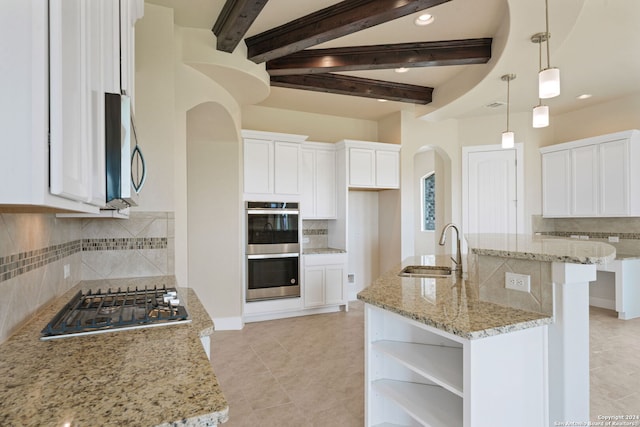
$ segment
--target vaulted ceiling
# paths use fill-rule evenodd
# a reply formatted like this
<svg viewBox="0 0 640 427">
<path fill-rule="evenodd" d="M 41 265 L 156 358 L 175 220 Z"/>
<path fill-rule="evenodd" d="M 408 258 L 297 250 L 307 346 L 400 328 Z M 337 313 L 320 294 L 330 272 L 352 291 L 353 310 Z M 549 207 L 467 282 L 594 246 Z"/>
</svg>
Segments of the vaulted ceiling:
<svg viewBox="0 0 640 427">
<path fill-rule="evenodd" d="M 501 106 L 506 99 L 506 88 L 499 76 L 514 72 L 518 76 L 511 86 L 512 111 L 528 110 L 537 103 L 536 80 L 538 65 L 538 46 L 531 43 L 530 36 L 544 30 L 544 0 L 273 0 L 146 0 L 173 9 L 176 25 L 210 29 L 215 33 L 219 51 L 239 51 L 238 45 L 245 44 L 247 58 L 257 63 L 264 63 L 271 79 L 271 94 L 258 105 L 368 119 L 376 119 L 395 111 L 410 110 L 416 115 L 434 119 L 491 114 L 502 111 L 486 107 L 491 104 Z M 640 25 L 640 3 L 636 0 L 549 0 L 551 29 L 551 62 L 562 69 L 562 95 L 548 102 L 554 112 L 570 111 L 640 90 Z M 413 24 L 415 18 L 425 11 L 436 17 L 431 25 L 419 27 Z M 574 98 L 583 93 L 593 93 L 593 98 L 581 102 Z M 401 74 L 394 71 L 399 65 L 409 70 Z"/>
</svg>

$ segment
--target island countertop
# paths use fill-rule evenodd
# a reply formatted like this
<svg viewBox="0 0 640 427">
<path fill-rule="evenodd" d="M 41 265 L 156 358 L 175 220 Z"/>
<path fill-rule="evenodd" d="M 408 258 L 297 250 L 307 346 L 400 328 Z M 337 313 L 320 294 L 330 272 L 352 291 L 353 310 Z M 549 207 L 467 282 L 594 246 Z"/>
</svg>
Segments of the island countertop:
<svg viewBox="0 0 640 427">
<path fill-rule="evenodd" d="M 589 240 L 583 240 L 537 235 L 513 234 L 470 234 L 465 236 L 470 253 L 481 255 L 485 255 L 519 259 L 566 263 L 591 264 L 600 264 L 612 261 L 617 256 L 615 247 L 606 243 Z"/>
<path fill-rule="evenodd" d="M 381 276 L 357 295 L 359 299 L 367 303 L 466 339 L 477 339 L 501 334 L 513 331 L 550 324 L 553 320 L 549 315 L 512 308 L 480 300 L 477 291 L 469 281 L 452 275 L 448 277 L 432 278 L 401 277 L 397 274 L 407 265 L 426 265 L 451 266 L 451 258 L 447 255 L 428 255 L 407 258 L 400 264 Z"/>
<path fill-rule="evenodd" d="M 79 289 L 116 288 L 125 282 L 119 280 L 82 282 L 43 308 L 19 330 L 0 346 L 0 402 L 0 425 L 41 426 L 127 425 L 150 426 L 185 426 L 216 425 L 228 420 L 228 406 L 199 338 L 213 333 L 213 323 L 191 288 L 178 288 L 179 297 L 186 306 L 192 321 L 191 323 L 40 341 L 40 331 L 58 311 Z M 150 278 L 126 279 L 125 287 L 162 285 L 175 286 L 173 275 Z"/>
</svg>

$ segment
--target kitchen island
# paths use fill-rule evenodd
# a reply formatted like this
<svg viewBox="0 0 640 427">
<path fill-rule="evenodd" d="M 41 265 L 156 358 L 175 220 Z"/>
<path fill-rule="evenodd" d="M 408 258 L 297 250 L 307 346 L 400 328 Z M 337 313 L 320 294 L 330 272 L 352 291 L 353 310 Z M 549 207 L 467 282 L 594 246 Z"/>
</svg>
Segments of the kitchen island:
<svg viewBox="0 0 640 427">
<path fill-rule="evenodd" d="M 588 283 L 595 275 L 595 264 L 615 258 L 615 248 L 603 243 L 540 238 L 535 236 L 510 236 L 476 235 L 468 236 L 469 254 L 467 258 L 469 270 L 464 277 L 402 277 L 397 274 L 407 265 L 451 265 L 450 257 L 434 255 L 411 257 L 380 277 L 369 287 L 358 294 L 358 298 L 366 303 L 366 426 L 379 425 L 484 426 L 531 426 L 554 425 L 555 421 L 580 422 L 589 421 L 588 320 Z M 504 271 L 520 272 L 528 263 L 543 263 L 549 270 L 549 289 L 532 290 L 530 298 L 550 293 L 552 304 L 551 310 L 522 308 L 520 297 L 511 299 L 513 290 L 504 290 Z M 491 275 L 502 276 L 502 289 L 486 288 Z"/>
<path fill-rule="evenodd" d="M 191 288 L 177 288 L 181 303 L 185 304 L 192 319 L 190 323 L 81 336 L 73 336 L 47 341 L 40 341 L 40 332 L 51 319 L 78 290 L 136 287 L 175 286 L 175 279 L 172 275 L 159 277 L 82 282 L 49 304 L 4 343 L 0 347 L 0 418 L 0 425 L 43 426 L 127 425 L 148 426 L 215 426 L 228 420 L 228 406 L 202 345 L 213 332 L 213 323 Z"/>
</svg>

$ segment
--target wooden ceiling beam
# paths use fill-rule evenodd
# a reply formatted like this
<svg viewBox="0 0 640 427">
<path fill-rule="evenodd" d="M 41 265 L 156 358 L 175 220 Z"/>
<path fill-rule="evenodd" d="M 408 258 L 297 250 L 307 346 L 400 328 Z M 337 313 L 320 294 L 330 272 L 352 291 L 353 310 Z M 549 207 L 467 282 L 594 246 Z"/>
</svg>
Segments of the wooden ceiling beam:
<svg viewBox="0 0 640 427">
<path fill-rule="evenodd" d="M 329 74 L 309 74 L 305 75 L 271 76 L 271 86 L 346 95 L 388 100 L 418 104 L 429 104 L 432 100 L 433 88 L 349 76 Z"/>
<path fill-rule="evenodd" d="M 246 33 L 256 18 L 260 13 L 268 0 L 227 0 L 212 29 L 217 38 L 217 49 L 231 54 L 244 37 Z"/>
<path fill-rule="evenodd" d="M 261 63 L 305 49 L 309 47 L 396 19 L 449 1 L 451 0 L 346 0 L 246 39 L 248 50 L 248 58 L 256 63 Z"/>
<path fill-rule="evenodd" d="M 491 38 L 447 41 L 407 43 L 383 45 L 348 47 L 325 49 L 309 49 L 271 60 L 267 62 L 267 70 L 271 76 L 349 71 L 421 67 L 478 64 L 487 63 L 491 57 Z"/>
</svg>

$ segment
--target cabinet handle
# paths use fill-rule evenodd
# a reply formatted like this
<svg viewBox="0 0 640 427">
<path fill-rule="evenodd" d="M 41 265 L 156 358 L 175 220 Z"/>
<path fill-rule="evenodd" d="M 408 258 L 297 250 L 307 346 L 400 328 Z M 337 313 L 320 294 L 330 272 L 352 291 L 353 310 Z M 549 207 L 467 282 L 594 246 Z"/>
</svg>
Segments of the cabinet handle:
<svg viewBox="0 0 640 427">
<path fill-rule="evenodd" d="M 136 193 L 140 193 L 141 190 L 145 182 L 147 173 L 146 164 L 142 152 L 137 144 L 136 145 L 133 150 L 131 158 L 131 179 L 132 185 Z M 141 165 L 142 171 L 140 175 L 140 170 L 139 165 Z M 135 177 L 134 174 L 134 163 L 135 165 Z"/>
</svg>

